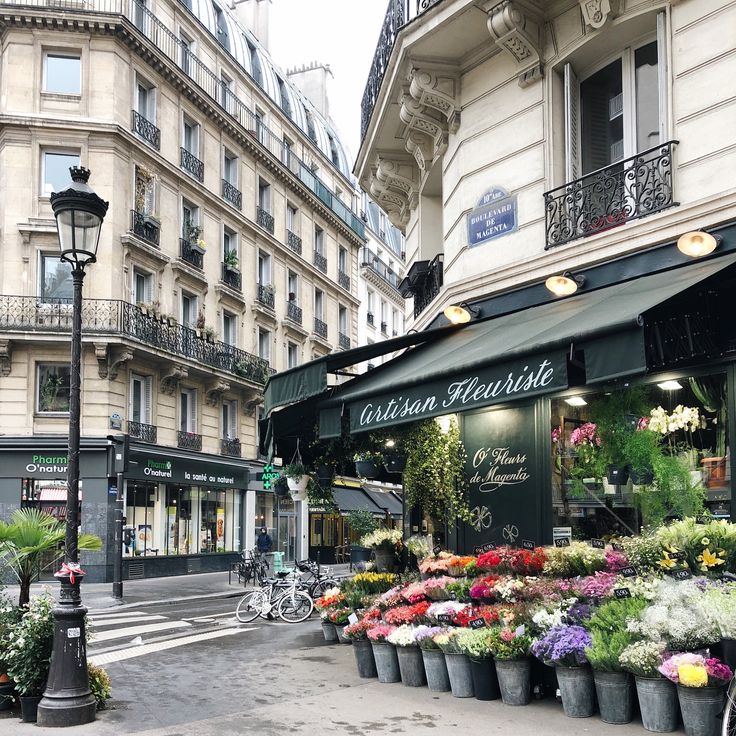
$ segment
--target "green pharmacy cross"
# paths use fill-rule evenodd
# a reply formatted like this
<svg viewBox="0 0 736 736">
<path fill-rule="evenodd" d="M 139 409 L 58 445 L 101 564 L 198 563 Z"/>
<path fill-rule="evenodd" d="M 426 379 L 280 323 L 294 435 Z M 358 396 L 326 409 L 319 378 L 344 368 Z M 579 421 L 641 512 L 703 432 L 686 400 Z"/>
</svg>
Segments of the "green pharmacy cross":
<svg viewBox="0 0 736 736">
<path fill-rule="evenodd" d="M 276 471 L 271 463 L 263 466 L 262 478 L 264 490 L 271 490 L 273 486 L 274 482 L 280 478 L 280 472 Z"/>
</svg>

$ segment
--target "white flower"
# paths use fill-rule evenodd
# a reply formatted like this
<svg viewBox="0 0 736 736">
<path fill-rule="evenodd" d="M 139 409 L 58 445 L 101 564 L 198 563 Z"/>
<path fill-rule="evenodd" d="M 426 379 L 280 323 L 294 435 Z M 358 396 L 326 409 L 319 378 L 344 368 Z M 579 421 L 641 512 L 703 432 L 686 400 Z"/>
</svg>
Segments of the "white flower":
<svg viewBox="0 0 736 736">
<path fill-rule="evenodd" d="M 416 627 L 411 625 L 406 624 L 398 627 L 387 637 L 388 641 L 396 646 L 403 647 L 418 645 L 415 638 Z"/>
</svg>

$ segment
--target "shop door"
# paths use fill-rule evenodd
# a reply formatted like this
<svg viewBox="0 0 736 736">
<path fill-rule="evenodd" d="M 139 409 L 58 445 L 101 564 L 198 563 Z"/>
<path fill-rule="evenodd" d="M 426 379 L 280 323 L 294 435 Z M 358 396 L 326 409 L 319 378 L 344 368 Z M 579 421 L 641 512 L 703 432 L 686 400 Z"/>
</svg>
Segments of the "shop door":
<svg viewBox="0 0 736 736">
<path fill-rule="evenodd" d="M 296 532 L 297 522 L 295 514 L 282 514 L 279 518 L 279 528 L 278 539 L 279 547 L 278 551 L 283 553 L 283 563 L 293 563 L 295 559 L 296 543 L 297 534 Z"/>
</svg>

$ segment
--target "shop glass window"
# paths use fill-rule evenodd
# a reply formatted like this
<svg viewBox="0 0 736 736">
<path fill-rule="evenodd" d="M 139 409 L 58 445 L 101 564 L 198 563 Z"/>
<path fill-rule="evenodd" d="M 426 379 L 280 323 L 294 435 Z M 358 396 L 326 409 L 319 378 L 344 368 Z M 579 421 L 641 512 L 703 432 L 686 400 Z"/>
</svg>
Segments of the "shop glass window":
<svg viewBox="0 0 736 736">
<path fill-rule="evenodd" d="M 255 539 L 258 535 L 261 527 L 265 527 L 273 542 L 274 550 L 276 550 L 277 517 L 278 518 L 276 499 L 273 493 L 259 492 L 256 495 L 255 520 Z"/>
<path fill-rule="evenodd" d="M 66 521 L 67 482 L 65 478 L 43 479 L 23 478 L 21 482 L 21 508 L 35 508 L 62 522 Z M 53 456 L 48 458 L 48 465 L 57 465 L 62 473 L 66 463 L 66 456 L 62 457 L 64 462 L 51 462 L 57 459 Z M 81 515 L 83 496 L 83 481 L 79 480 L 79 490 L 80 520 Z M 42 556 L 41 569 L 50 569 L 45 565 Z"/>
<path fill-rule="evenodd" d="M 44 151 L 42 158 L 42 185 L 41 187 L 42 195 L 48 197 L 51 193 L 63 191 L 70 182 L 70 175 L 69 171 L 70 167 L 78 167 L 80 164 L 80 155 L 77 153 L 67 153 Z"/>
<path fill-rule="evenodd" d="M 197 490 L 187 487 L 166 486 L 166 529 L 165 548 L 168 555 L 182 555 L 191 554 L 197 552 L 196 543 L 197 538 L 194 532 L 196 528 L 198 506 L 197 501 Z M 195 514 L 193 519 L 193 510 Z"/>
<path fill-rule="evenodd" d="M 58 94 L 81 95 L 81 62 L 79 54 L 69 54 L 47 53 L 45 57 L 45 68 L 44 91 Z"/>
<path fill-rule="evenodd" d="M 70 374 L 70 368 L 68 364 L 53 364 L 46 363 L 37 365 L 37 395 L 36 408 L 38 413 L 69 413 Z"/>
<path fill-rule="evenodd" d="M 156 484 L 128 481 L 126 492 L 126 499 L 125 522 L 123 533 L 123 556 L 143 556 L 158 555 L 164 551 L 159 542 L 160 529 L 156 521 L 157 517 L 155 511 L 158 488 Z"/>
<path fill-rule="evenodd" d="M 73 295 L 73 287 L 71 275 L 71 264 L 63 261 L 57 256 L 41 254 L 40 259 L 40 292 L 41 300 L 46 303 L 56 303 L 71 300 Z"/>
<path fill-rule="evenodd" d="M 225 529 L 226 525 L 225 512 L 225 491 L 202 487 L 200 495 L 200 552 L 204 553 L 225 552 Z"/>
</svg>

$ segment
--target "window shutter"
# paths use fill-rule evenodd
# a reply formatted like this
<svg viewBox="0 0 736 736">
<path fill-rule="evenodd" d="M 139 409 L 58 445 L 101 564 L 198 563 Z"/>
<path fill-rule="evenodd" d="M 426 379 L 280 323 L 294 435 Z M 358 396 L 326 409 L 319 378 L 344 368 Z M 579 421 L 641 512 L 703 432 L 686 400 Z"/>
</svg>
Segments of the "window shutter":
<svg viewBox="0 0 736 736">
<path fill-rule="evenodd" d="M 134 402 L 134 390 L 136 378 L 137 377 L 133 374 L 130 375 L 129 390 L 129 410 L 128 417 L 130 421 L 135 421 Z"/>
<path fill-rule="evenodd" d="M 566 181 L 570 182 L 579 178 L 579 152 L 580 130 L 580 116 L 579 109 L 580 95 L 579 82 L 569 62 L 564 68 L 565 136 Z"/>
<path fill-rule="evenodd" d="M 152 376 L 146 376 L 143 381 L 143 405 L 141 415 L 141 422 L 147 424 L 152 424 Z"/>
<path fill-rule="evenodd" d="M 659 144 L 665 142 L 668 138 L 668 81 L 669 77 L 668 70 L 668 45 L 667 22 L 666 11 L 658 12 L 657 19 L 657 38 L 658 72 L 659 112 Z"/>
<path fill-rule="evenodd" d="M 197 433 L 197 392 L 193 390 L 189 392 L 189 426 L 188 431 L 192 433 Z"/>
</svg>

